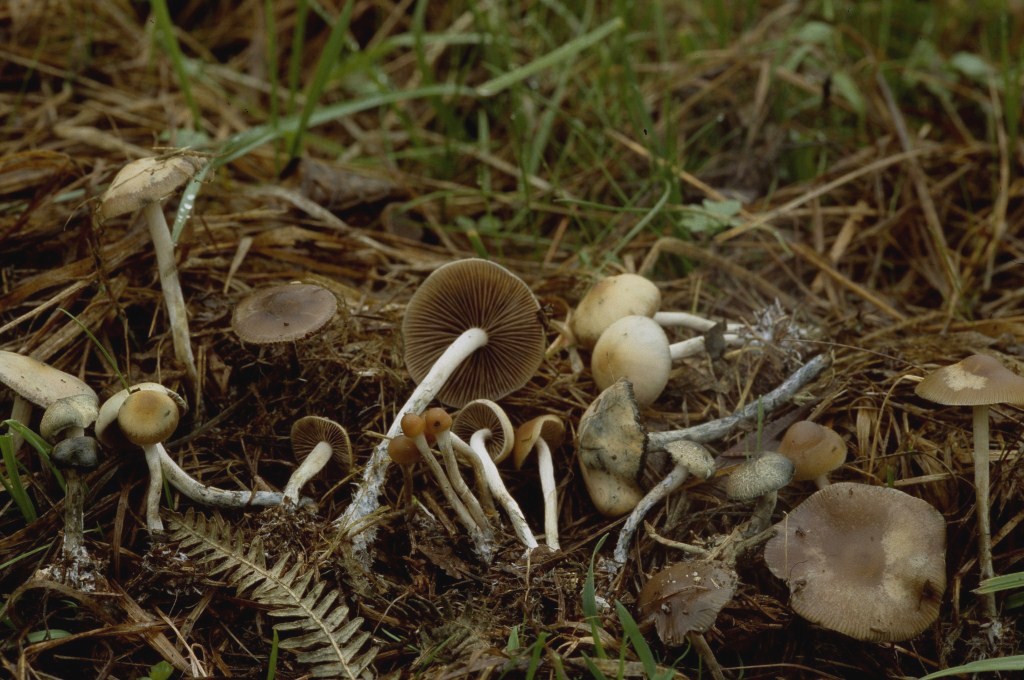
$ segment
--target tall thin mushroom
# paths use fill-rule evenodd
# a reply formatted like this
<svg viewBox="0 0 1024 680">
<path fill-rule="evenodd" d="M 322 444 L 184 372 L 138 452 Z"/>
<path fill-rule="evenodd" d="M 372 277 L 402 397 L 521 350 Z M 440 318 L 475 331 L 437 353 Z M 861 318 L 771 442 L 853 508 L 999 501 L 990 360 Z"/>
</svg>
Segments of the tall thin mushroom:
<svg viewBox="0 0 1024 680">
<path fill-rule="evenodd" d="M 551 449 L 560 447 L 566 430 L 563 421 L 556 416 L 548 414 L 536 417 L 520 425 L 516 432 L 513 454 L 513 461 L 516 469 L 520 470 L 531 453 L 536 452 L 544 506 L 544 517 L 545 543 L 552 550 L 560 550 L 558 531 L 558 500 L 553 459 Z"/>
</svg>

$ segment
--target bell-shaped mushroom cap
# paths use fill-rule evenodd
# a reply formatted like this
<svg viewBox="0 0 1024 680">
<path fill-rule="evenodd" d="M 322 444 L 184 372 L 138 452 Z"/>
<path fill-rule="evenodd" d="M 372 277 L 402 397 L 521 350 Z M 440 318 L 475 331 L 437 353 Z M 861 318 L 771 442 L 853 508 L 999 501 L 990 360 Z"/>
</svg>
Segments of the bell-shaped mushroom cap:
<svg viewBox="0 0 1024 680">
<path fill-rule="evenodd" d="M 70 429 L 83 429 L 88 427 L 95 421 L 98 414 L 98 396 L 90 390 L 90 392 L 59 399 L 46 408 L 40 421 L 40 433 L 45 440 L 52 442 L 60 439 L 65 432 Z"/>
<path fill-rule="evenodd" d="M 180 417 L 180 411 L 176 402 L 168 393 L 152 390 L 138 390 L 127 396 L 118 412 L 117 421 L 123 435 L 130 443 L 140 446 L 147 446 L 164 441 L 176 430 Z"/>
<path fill-rule="evenodd" d="M 657 312 L 661 303 L 660 291 L 652 282 L 642 276 L 634 274 L 621 274 L 604 278 L 595 284 L 579 303 L 571 318 L 571 329 L 578 344 L 585 348 L 592 348 L 606 329 L 613 323 L 624 316 L 635 315 L 651 317 Z"/>
<path fill-rule="evenodd" d="M 705 447 L 698 443 L 686 440 L 676 440 L 666 445 L 666 449 L 674 465 L 685 468 L 689 475 L 707 480 L 715 473 L 715 462 L 713 457 Z"/>
<path fill-rule="evenodd" d="M 319 443 L 326 442 L 331 448 L 331 457 L 347 472 L 353 467 L 353 456 L 351 444 L 346 429 L 334 421 L 324 417 L 316 416 L 304 416 L 293 423 L 290 432 L 290 436 L 293 452 L 298 461 L 302 462 Z"/>
<path fill-rule="evenodd" d="M 658 398 L 667 384 L 672 362 L 669 341 L 662 327 L 650 317 L 631 315 L 619 319 L 607 327 L 594 346 L 591 361 L 592 374 L 599 389 L 605 389 L 620 378 L 627 378 L 632 384 L 636 401 L 641 407 L 650 405 Z"/>
<path fill-rule="evenodd" d="M 549 414 L 545 414 L 534 418 L 520 425 L 515 432 L 515 440 L 513 448 L 513 461 L 516 469 L 521 469 L 529 455 L 533 450 L 538 439 L 543 439 L 550 449 L 554 449 L 561 445 L 565 432 L 565 426 L 561 418 Z"/>
<path fill-rule="evenodd" d="M 735 571 L 723 562 L 715 561 L 679 562 L 665 567 L 646 582 L 638 596 L 639 623 L 643 624 L 653 619 L 658 635 L 666 645 L 683 645 L 688 631 L 705 632 L 711 628 L 721 610 L 732 597 L 738 580 Z"/>
<path fill-rule="evenodd" d="M 421 454 L 415 440 L 408 436 L 404 435 L 398 435 L 390 440 L 387 451 L 389 456 L 394 463 L 401 465 L 411 465 L 417 462 L 421 459 Z"/>
<path fill-rule="evenodd" d="M 161 157 L 150 157 L 139 159 L 128 164 L 119 171 L 102 197 L 99 212 L 102 221 L 126 213 L 133 212 L 152 202 L 161 200 L 172 193 L 195 175 L 206 164 L 206 158 L 200 154 L 187 151 L 182 151 L 173 155 Z"/>
<path fill-rule="evenodd" d="M 330 291 L 314 284 L 288 283 L 257 290 L 246 297 L 236 306 L 232 315 L 232 329 L 244 343 L 268 344 L 301 340 L 323 327 L 334 317 L 337 309 L 337 299 Z"/>
<path fill-rule="evenodd" d="M 442 407 L 432 407 L 425 410 L 423 414 L 424 426 L 424 432 L 429 440 L 434 440 L 443 432 L 450 430 L 453 424 L 453 420 L 450 414 Z"/>
<path fill-rule="evenodd" d="M 787 430 L 778 448 L 778 452 L 792 461 L 795 469 L 793 481 L 814 480 L 840 467 L 846 461 L 847 445 L 840 435 L 831 428 L 806 420 L 793 423 Z"/>
<path fill-rule="evenodd" d="M 725 488 L 727 496 L 733 500 L 751 500 L 779 490 L 792 480 L 794 472 L 794 465 L 789 459 L 775 452 L 764 452 L 759 457 L 745 462 L 736 467 L 726 479 Z"/>
<path fill-rule="evenodd" d="M 436 396 L 440 402 L 459 408 L 474 399 L 498 399 L 522 387 L 538 370 L 544 355 L 544 330 L 538 315 L 539 305 L 531 291 L 521 279 L 499 265 L 480 259 L 466 259 L 446 264 L 435 270 L 419 287 L 408 303 L 402 328 L 407 370 L 417 383 L 423 380 L 436 361 L 461 334 L 472 328 L 483 329 L 487 335 L 487 343 L 476 351 L 458 367 Z"/>
<path fill-rule="evenodd" d="M 1016 404 L 1024 403 L 1024 378 L 1011 371 L 996 359 L 987 355 L 974 354 L 955 364 L 938 369 L 927 376 L 916 386 L 915 393 L 922 398 L 944 405 L 979 406 L 1007 403 Z"/>
<path fill-rule="evenodd" d="M 100 442 L 109 448 L 127 448 L 133 444 L 127 439 L 121 428 L 118 418 L 120 410 L 130 394 L 140 391 L 153 391 L 168 396 L 174 401 L 179 413 L 179 418 L 188 412 L 187 406 L 185 402 L 178 394 L 158 383 L 150 382 L 144 382 L 119 391 L 106 400 L 100 408 L 95 424 L 95 433 Z"/>
<path fill-rule="evenodd" d="M 892 488 L 840 482 L 824 488 L 808 498 L 775 527 L 777 534 L 766 544 L 764 558 L 772 573 L 789 584 L 793 611 L 809 621 L 860 640 L 879 641 L 901 641 L 917 636 L 936 620 L 946 584 L 945 551 L 946 524 L 941 514 L 928 503 Z"/>
<path fill-rule="evenodd" d="M 46 409 L 61 399 L 89 394 L 97 404 L 98 399 L 94 390 L 78 378 L 30 357 L 13 352 L 0 350 L 0 382 L 30 402 Z"/>
<path fill-rule="evenodd" d="M 468 443 L 474 433 L 482 429 L 489 430 L 491 434 L 486 439 L 486 447 L 491 459 L 498 463 L 506 459 L 513 449 L 515 434 L 512 424 L 504 410 L 496 402 L 486 399 L 477 399 L 468 403 L 455 415 L 451 428 L 453 433 Z"/>
<path fill-rule="evenodd" d="M 589 468 L 603 471 L 624 479 L 637 480 L 647 445 L 647 433 L 641 422 L 631 383 L 625 379 L 620 379 L 606 389 L 594 400 L 581 417 L 578 432 L 578 451 L 581 464 Z"/>
<path fill-rule="evenodd" d="M 51 458 L 58 467 L 82 470 L 94 469 L 98 463 L 98 448 L 96 440 L 92 437 L 86 436 L 67 437 L 60 441 L 54 446 L 51 452 Z"/>
</svg>

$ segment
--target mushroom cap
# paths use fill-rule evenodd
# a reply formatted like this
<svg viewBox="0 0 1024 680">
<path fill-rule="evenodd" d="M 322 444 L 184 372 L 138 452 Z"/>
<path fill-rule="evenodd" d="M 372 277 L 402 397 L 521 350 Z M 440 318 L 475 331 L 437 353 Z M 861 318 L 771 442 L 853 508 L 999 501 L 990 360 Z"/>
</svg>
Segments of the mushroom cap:
<svg viewBox="0 0 1024 680">
<path fill-rule="evenodd" d="M 58 467 L 80 470 L 94 469 L 98 463 L 98 448 L 96 440 L 92 437 L 86 436 L 77 436 L 63 439 L 54 446 L 51 452 L 51 458 Z"/>
<path fill-rule="evenodd" d="M 78 378 L 28 356 L 8 351 L 0 350 L 0 382 L 32 403 L 47 409 L 60 399 L 88 394 L 98 403 L 98 398 L 94 390 Z"/>
<path fill-rule="evenodd" d="M 232 329 L 243 342 L 255 344 L 268 344 L 301 340 L 323 327 L 335 316 L 337 309 L 337 299 L 330 291 L 317 285 L 294 282 L 261 289 L 253 292 L 237 304 L 232 315 Z"/>
<path fill-rule="evenodd" d="M 104 220 L 141 209 L 144 205 L 165 198 L 197 174 L 207 161 L 203 155 L 188 151 L 182 151 L 168 156 L 143 158 L 130 162 L 119 171 L 102 197 L 99 209 L 100 220 Z"/>
<path fill-rule="evenodd" d="M 424 416 L 410 412 L 403 415 L 400 421 L 400 425 L 403 435 L 413 439 L 425 433 L 426 424 Z"/>
<path fill-rule="evenodd" d="M 974 354 L 957 363 L 938 369 L 927 376 L 916 386 L 915 393 L 922 398 L 944 405 L 977 406 L 1007 403 L 1017 404 L 1024 403 L 1024 378 L 1010 370 L 996 359 L 988 355 Z"/>
<path fill-rule="evenodd" d="M 562 444 L 565 432 L 565 426 L 563 420 L 555 415 L 546 414 L 534 418 L 521 424 L 516 430 L 513 451 L 513 460 L 516 469 L 520 469 L 534 448 L 538 439 L 543 439 L 552 450 Z"/>
<path fill-rule="evenodd" d="M 686 440 L 675 440 L 666 445 L 666 449 L 675 466 L 686 468 L 689 475 L 707 480 L 715 473 L 715 462 L 713 456 L 705 447 L 698 443 Z"/>
<path fill-rule="evenodd" d="M 187 412 L 187 406 L 185 402 L 178 394 L 158 383 L 152 382 L 144 382 L 119 391 L 106 400 L 100 408 L 95 423 L 95 433 L 100 442 L 106 446 L 113 448 L 129 448 L 132 444 L 122 431 L 118 418 L 120 410 L 130 394 L 140 391 L 155 391 L 169 396 L 175 403 L 179 412 L 179 417 Z"/>
<path fill-rule="evenodd" d="M 793 423 L 787 430 L 778 448 L 778 452 L 788 458 L 794 465 L 793 481 L 813 480 L 842 466 L 847 455 L 847 445 L 840 435 L 831 428 L 805 420 Z"/>
<path fill-rule="evenodd" d="M 705 632 L 711 628 L 721 610 L 731 599 L 738 581 L 735 571 L 723 562 L 717 561 L 679 562 L 664 568 L 650 578 L 643 586 L 637 600 L 640 625 L 653 620 L 659 636 L 666 645 L 680 645 L 685 643 L 688 631 Z"/>
<path fill-rule="evenodd" d="M 73 428 L 80 429 L 86 428 L 94 422 L 98 414 L 98 398 L 94 391 L 59 399 L 45 409 L 39 427 L 41 436 L 48 441 L 53 442 L 61 438 L 66 431 Z"/>
<path fill-rule="evenodd" d="M 600 469 L 588 467 L 580 460 L 580 469 L 588 494 L 597 510 L 605 517 L 616 518 L 630 513 L 644 496 L 644 492 L 634 480 L 617 476 Z"/>
<path fill-rule="evenodd" d="M 658 398 L 666 386 L 672 363 L 668 339 L 662 327 L 650 317 L 630 315 L 621 318 L 609 325 L 594 346 L 591 361 L 591 369 L 597 387 L 603 390 L 620 378 L 626 378 L 632 383 L 636 401 L 641 407 L 650 405 Z"/>
<path fill-rule="evenodd" d="M 325 442 L 331 447 L 332 457 L 346 472 L 352 468 L 352 449 L 347 432 L 344 427 L 334 421 L 324 417 L 310 415 L 300 418 L 292 424 L 290 436 L 293 452 L 299 462 L 303 461 L 319 443 Z"/>
<path fill-rule="evenodd" d="M 794 464 L 786 457 L 776 452 L 764 452 L 759 457 L 746 461 L 735 468 L 726 479 L 725 488 L 727 496 L 733 500 L 751 500 L 779 490 L 792 480 L 794 472 Z"/>
<path fill-rule="evenodd" d="M 628 273 L 604 278 L 596 283 L 578 304 L 570 322 L 570 326 L 577 343 L 584 348 L 592 348 L 606 329 L 613 323 L 624 316 L 635 315 L 651 317 L 657 312 L 661 303 L 661 295 L 654 283 L 642 276 Z"/>
<path fill-rule="evenodd" d="M 421 459 L 421 454 L 418 447 L 415 442 L 411 437 L 404 435 L 398 435 L 390 440 L 388 446 L 387 451 L 392 461 L 400 465 L 411 465 L 417 462 Z"/>
<path fill-rule="evenodd" d="M 535 374 L 543 359 L 545 338 L 543 326 L 539 317 L 539 304 L 526 284 L 518 277 L 500 265 L 481 259 L 465 259 L 446 264 L 432 272 L 416 291 L 408 303 L 402 329 L 407 370 L 417 383 L 421 382 L 445 350 L 466 330 L 479 327 L 487 333 L 487 344 L 477 350 L 458 367 L 437 394 L 437 399 L 450 406 L 461 407 L 473 399 L 498 399 L 520 388 Z"/>
<path fill-rule="evenodd" d="M 945 549 L 946 523 L 942 515 L 927 502 L 892 488 L 840 482 L 816 492 L 775 525 L 776 535 L 766 543 L 764 559 L 774 575 L 787 582 L 791 590 L 791 606 L 797 614 L 814 623 L 863 641 L 897 641 L 912 638 L 936 621 L 946 584 Z"/>
<path fill-rule="evenodd" d="M 631 383 L 625 379 L 620 379 L 604 390 L 591 404 L 580 418 L 578 433 L 578 450 L 581 466 L 602 471 L 624 479 L 634 481 L 638 478 L 647 446 L 647 432 L 640 421 L 639 412 L 633 394 Z"/>
<path fill-rule="evenodd" d="M 504 410 L 496 402 L 486 399 L 477 399 L 466 404 L 455 416 L 451 428 L 453 433 L 468 443 L 474 433 L 482 429 L 490 430 L 490 434 L 486 439 L 486 448 L 493 461 L 499 463 L 506 459 L 513 449 L 515 438 L 515 432 L 511 422 Z"/>
<path fill-rule="evenodd" d="M 165 440 L 176 430 L 180 417 L 180 411 L 176 402 L 168 393 L 152 390 L 139 390 L 127 395 L 118 412 L 117 421 L 123 435 L 130 443 L 140 446 L 148 446 Z"/>
<path fill-rule="evenodd" d="M 435 439 L 441 434 L 451 429 L 453 422 L 451 415 L 442 407 L 432 407 L 425 410 L 423 414 L 424 426 L 425 435 L 430 439 Z"/>
</svg>

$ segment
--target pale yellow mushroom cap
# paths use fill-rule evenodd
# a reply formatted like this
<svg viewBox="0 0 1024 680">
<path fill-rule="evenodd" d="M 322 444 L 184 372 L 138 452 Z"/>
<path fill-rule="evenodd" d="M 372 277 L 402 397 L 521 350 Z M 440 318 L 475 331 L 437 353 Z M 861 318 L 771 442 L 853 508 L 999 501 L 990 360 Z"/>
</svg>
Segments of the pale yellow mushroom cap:
<svg viewBox="0 0 1024 680">
<path fill-rule="evenodd" d="M 538 439 L 543 439 L 550 449 L 554 449 L 561 445 L 565 432 L 565 426 L 562 419 L 550 414 L 546 414 L 532 419 L 522 424 L 516 429 L 513 450 L 513 461 L 516 469 L 520 469 L 532 451 Z"/>
<path fill-rule="evenodd" d="M 166 440 L 175 430 L 179 422 L 180 412 L 177 403 L 165 392 L 150 390 L 139 390 L 128 395 L 118 412 L 117 421 L 125 438 L 131 443 L 141 446 L 152 445 Z"/>
<path fill-rule="evenodd" d="M 660 325 L 649 317 L 632 315 L 622 318 L 609 325 L 594 346 L 591 362 L 592 375 L 599 389 L 603 390 L 622 377 L 631 382 L 637 404 L 642 407 L 652 404 L 660 395 L 667 384 L 672 362 L 668 338 Z"/>
<path fill-rule="evenodd" d="M 133 212 L 152 202 L 161 200 L 171 194 L 200 171 L 207 161 L 203 155 L 193 152 L 183 151 L 170 156 L 142 158 L 127 164 L 114 178 L 102 198 L 99 210 L 100 220 L 106 220 L 125 213 Z"/>
<path fill-rule="evenodd" d="M 613 323 L 624 316 L 636 315 L 651 317 L 657 312 L 661 303 L 661 295 L 654 283 L 642 276 L 634 274 L 621 274 L 604 278 L 596 283 L 579 303 L 571 318 L 570 325 L 577 344 L 585 348 L 592 348 L 606 329 Z"/>
</svg>

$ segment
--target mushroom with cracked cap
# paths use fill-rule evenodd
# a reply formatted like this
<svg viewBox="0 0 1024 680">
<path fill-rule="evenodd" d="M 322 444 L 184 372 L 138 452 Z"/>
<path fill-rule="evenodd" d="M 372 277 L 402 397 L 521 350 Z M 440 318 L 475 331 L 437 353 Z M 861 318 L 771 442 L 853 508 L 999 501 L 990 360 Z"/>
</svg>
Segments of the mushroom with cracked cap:
<svg viewBox="0 0 1024 680">
<path fill-rule="evenodd" d="M 516 469 L 520 470 L 531 453 L 536 452 L 544 506 L 544 525 L 546 545 L 552 550 L 560 550 L 558 536 L 558 499 L 553 460 L 551 450 L 560 446 L 564 437 L 565 427 L 563 420 L 554 415 L 546 414 L 532 419 L 520 425 L 516 431 L 513 452 L 513 461 Z"/>
</svg>

